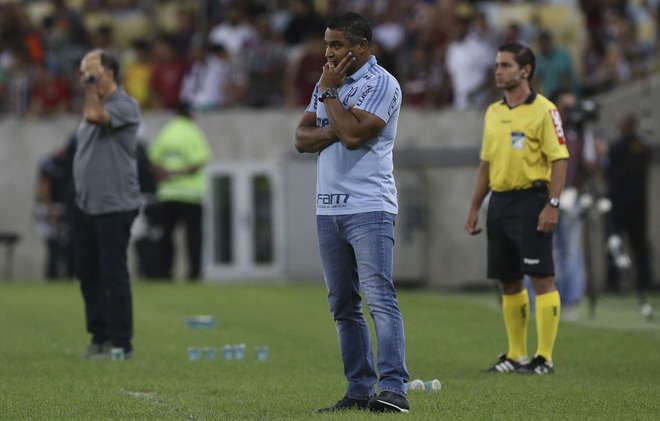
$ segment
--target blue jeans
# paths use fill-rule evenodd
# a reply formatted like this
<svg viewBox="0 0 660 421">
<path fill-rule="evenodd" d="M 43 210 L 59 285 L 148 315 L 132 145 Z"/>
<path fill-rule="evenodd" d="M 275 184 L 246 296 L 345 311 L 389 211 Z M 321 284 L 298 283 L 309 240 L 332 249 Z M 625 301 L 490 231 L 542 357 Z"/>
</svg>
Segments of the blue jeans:
<svg viewBox="0 0 660 421">
<path fill-rule="evenodd" d="M 393 233 L 395 215 L 385 212 L 369 212 L 352 215 L 317 216 L 317 229 L 324 276 L 328 293 L 328 303 L 335 320 L 345 373 L 348 383 L 346 396 L 355 399 L 365 399 L 374 395 L 377 378 L 369 331 L 362 308 L 360 291 L 362 291 L 369 311 L 374 321 L 378 350 L 379 390 L 405 395 L 403 383 L 409 379 L 405 361 L 405 345 L 403 321 L 399 309 L 392 276 L 394 238 Z"/>
<path fill-rule="evenodd" d="M 573 209 L 567 211 L 561 210 L 559 216 L 559 220 L 554 237 L 557 256 L 557 274 L 556 281 L 560 296 L 562 306 L 570 307 L 578 304 L 584 295 L 586 282 L 585 275 L 583 244 L 581 230 L 582 229 L 579 204 L 575 203 Z"/>
<path fill-rule="evenodd" d="M 569 210 L 560 210 L 558 223 L 553 236 L 553 240 L 556 253 L 556 284 L 560 297 L 562 307 L 566 308 L 578 305 L 584 295 L 586 282 L 585 273 L 581 221 L 579 204 L 576 202 L 573 208 Z M 525 276 L 525 283 L 530 300 L 530 310 L 534 312 L 534 291 L 528 276 Z"/>
</svg>

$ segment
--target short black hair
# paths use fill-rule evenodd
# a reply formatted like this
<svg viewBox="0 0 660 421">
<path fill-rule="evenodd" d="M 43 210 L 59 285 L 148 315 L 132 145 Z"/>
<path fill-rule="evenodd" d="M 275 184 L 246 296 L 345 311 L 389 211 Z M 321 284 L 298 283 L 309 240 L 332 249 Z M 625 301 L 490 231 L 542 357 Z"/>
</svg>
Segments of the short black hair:
<svg viewBox="0 0 660 421">
<path fill-rule="evenodd" d="M 100 59 L 102 67 L 107 70 L 113 70 L 113 77 L 116 83 L 119 79 L 119 63 L 117 59 L 112 55 L 105 51 L 102 51 L 100 55 Z"/>
<path fill-rule="evenodd" d="M 192 107 L 190 103 L 182 100 L 183 101 L 179 101 L 176 105 L 176 114 L 182 116 L 189 118 L 192 118 Z"/>
<path fill-rule="evenodd" d="M 372 40 L 372 31 L 369 22 L 362 16 L 356 13 L 349 12 L 334 17 L 329 20 L 326 27 L 333 30 L 339 30 L 344 32 L 347 39 L 354 45 L 358 43 L 363 39 L 366 39 L 369 44 Z"/>
<path fill-rule="evenodd" d="M 548 98 L 552 103 L 556 105 L 558 101 L 561 96 L 570 94 L 571 95 L 576 95 L 570 89 L 562 87 L 559 87 L 558 89 L 553 92 L 552 93 Z"/>
<path fill-rule="evenodd" d="M 531 71 L 528 77 L 528 81 L 531 81 L 533 77 L 535 72 L 536 62 L 534 53 L 530 47 L 520 42 L 510 42 L 502 45 L 498 48 L 498 52 L 508 52 L 512 53 L 516 62 L 521 68 L 527 65 L 531 65 Z"/>
</svg>

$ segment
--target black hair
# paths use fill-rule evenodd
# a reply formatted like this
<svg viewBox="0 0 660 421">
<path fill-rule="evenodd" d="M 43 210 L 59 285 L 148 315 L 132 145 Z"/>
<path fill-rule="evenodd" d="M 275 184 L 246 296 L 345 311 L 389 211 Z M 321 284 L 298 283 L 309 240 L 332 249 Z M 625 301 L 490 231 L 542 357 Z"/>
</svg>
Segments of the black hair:
<svg viewBox="0 0 660 421">
<path fill-rule="evenodd" d="M 523 43 L 517 42 L 510 42 L 502 45 L 498 48 L 498 52 L 508 52 L 512 53 L 516 62 L 521 68 L 527 65 L 531 65 L 531 71 L 528 76 L 528 81 L 531 81 L 534 75 L 535 71 L 536 63 L 535 56 L 531 48 Z"/>
<path fill-rule="evenodd" d="M 349 12 L 334 17 L 329 20 L 326 27 L 333 30 L 338 30 L 343 31 L 347 39 L 354 45 L 358 43 L 363 39 L 366 39 L 369 44 L 372 40 L 372 31 L 369 22 L 362 16 L 356 13 Z"/>
<path fill-rule="evenodd" d="M 561 96 L 569 94 L 574 95 L 573 91 L 567 88 L 560 87 L 551 94 L 548 98 L 553 104 L 557 105 L 558 100 Z"/>
<path fill-rule="evenodd" d="M 176 114 L 182 116 L 189 118 L 192 118 L 192 108 L 190 103 L 186 101 L 179 101 L 176 105 Z"/>
<path fill-rule="evenodd" d="M 119 79 L 119 63 L 117 59 L 113 56 L 105 51 L 102 51 L 100 55 L 101 64 L 104 69 L 113 71 L 113 77 L 116 83 Z"/>
</svg>

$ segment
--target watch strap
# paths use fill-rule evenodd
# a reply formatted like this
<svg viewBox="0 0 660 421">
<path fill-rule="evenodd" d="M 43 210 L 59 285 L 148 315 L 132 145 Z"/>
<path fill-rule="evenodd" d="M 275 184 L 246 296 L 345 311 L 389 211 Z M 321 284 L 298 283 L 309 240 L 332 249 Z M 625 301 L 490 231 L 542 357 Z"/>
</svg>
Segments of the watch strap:
<svg viewBox="0 0 660 421">
<path fill-rule="evenodd" d="M 322 102 L 326 99 L 331 98 L 337 98 L 338 96 L 338 92 L 336 88 L 329 88 L 319 97 L 319 101 Z"/>
</svg>

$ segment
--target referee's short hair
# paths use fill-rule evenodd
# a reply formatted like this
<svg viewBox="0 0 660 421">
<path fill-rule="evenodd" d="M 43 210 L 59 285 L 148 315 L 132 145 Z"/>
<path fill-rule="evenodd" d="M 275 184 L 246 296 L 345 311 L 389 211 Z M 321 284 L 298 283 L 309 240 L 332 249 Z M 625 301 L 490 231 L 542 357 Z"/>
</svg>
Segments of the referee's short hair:
<svg viewBox="0 0 660 421">
<path fill-rule="evenodd" d="M 498 48 L 498 52 L 508 52 L 512 53 L 516 62 L 521 68 L 527 65 L 531 65 L 531 70 L 528 76 L 528 81 L 531 81 L 534 75 L 535 71 L 536 63 L 535 56 L 531 48 L 523 43 L 517 42 L 510 42 L 502 45 Z"/>
<path fill-rule="evenodd" d="M 366 39 L 369 44 L 372 40 L 372 30 L 368 21 L 360 15 L 352 12 L 348 12 L 334 17 L 329 20 L 326 27 L 333 30 L 339 30 L 344 32 L 347 39 L 354 45 L 358 43 L 363 39 Z"/>
</svg>

